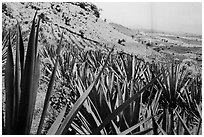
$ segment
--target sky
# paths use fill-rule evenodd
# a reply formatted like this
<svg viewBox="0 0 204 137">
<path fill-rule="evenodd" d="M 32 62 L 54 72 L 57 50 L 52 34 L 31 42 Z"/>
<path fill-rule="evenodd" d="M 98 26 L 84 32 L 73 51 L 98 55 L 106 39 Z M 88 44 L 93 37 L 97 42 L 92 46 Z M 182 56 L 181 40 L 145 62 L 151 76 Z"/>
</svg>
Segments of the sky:
<svg viewBox="0 0 204 137">
<path fill-rule="evenodd" d="M 125 26 L 138 29 L 151 29 L 161 31 L 174 32 L 191 33 L 198 34 L 202 34 L 202 3 L 200 2 L 196 2 L 192 3 L 188 2 L 166 2 L 162 3 L 156 2 L 147 2 L 143 3 L 139 2 L 94 2 L 97 6 L 98 7 L 102 9 L 101 14 L 101 18 L 106 18 L 109 22 L 113 22 L 118 23 Z"/>
</svg>

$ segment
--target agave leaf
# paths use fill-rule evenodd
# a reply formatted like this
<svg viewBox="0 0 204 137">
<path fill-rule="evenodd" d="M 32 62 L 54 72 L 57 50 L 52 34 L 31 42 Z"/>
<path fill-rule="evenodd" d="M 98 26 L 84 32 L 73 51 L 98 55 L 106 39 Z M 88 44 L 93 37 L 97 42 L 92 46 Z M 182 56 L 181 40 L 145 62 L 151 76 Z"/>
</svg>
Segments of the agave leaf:
<svg viewBox="0 0 204 137">
<path fill-rule="evenodd" d="M 175 109 L 175 112 L 182 124 L 184 128 L 187 132 L 187 134 L 191 135 L 190 131 L 184 121 Z"/>
<path fill-rule="evenodd" d="M 174 120 L 173 116 L 174 118 L 173 111 L 170 107 L 169 114 L 169 118 L 170 116 L 169 123 L 168 134 L 173 135 L 174 133 L 173 134 L 174 124 Z"/>
<path fill-rule="evenodd" d="M 151 76 L 149 75 L 151 75 L 149 71 L 148 72 L 148 68 L 145 72 L 144 70 L 144 75 L 146 79 L 147 82 L 149 82 L 151 78 Z"/>
<path fill-rule="evenodd" d="M 128 99 L 121 105 L 108 116 L 104 121 L 93 133 L 94 134 L 98 134 L 100 131 L 102 129 L 113 119 L 122 111 L 127 107 L 128 107 L 129 104 L 133 102 L 137 97 L 138 99 L 138 96 L 140 96 L 142 92 L 149 88 L 156 80 L 160 77 L 161 73 L 156 77 L 144 87 L 130 98 Z"/>
<path fill-rule="evenodd" d="M 73 121 L 71 125 L 71 126 L 74 130 L 74 131 L 80 135 L 86 135 L 86 131 L 84 131 L 82 127 L 74 121 Z"/>
<path fill-rule="evenodd" d="M 52 125 L 49 130 L 48 129 L 47 135 L 54 135 L 59 127 L 64 117 L 64 115 L 66 111 L 67 106 L 65 106 L 61 111 Z"/>
<path fill-rule="evenodd" d="M 120 54 L 119 53 L 121 60 L 121 65 L 123 66 L 120 66 L 124 69 L 122 69 L 123 71 L 123 75 L 124 73 L 125 78 L 127 78 L 127 71 L 126 73 L 127 69 L 126 62 L 125 63 L 125 58 Z"/>
<path fill-rule="evenodd" d="M 5 123 L 4 114 L 2 110 L 2 135 L 6 135 L 5 127 Z"/>
<path fill-rule="evenodd" d="M 134 66 L 133 62 L 134 64 L 133 59 L 134 58 L 133 55 L 128 55 L 127 57 L 127 61 L 126 66 L 127 64 L 127 71 L 126 69 L 127 73 L 127 79 L 130 80 L 132 79 L 133 81 L 133 77 L 132 76 L 134 75 L 133 68 L 134 70 Z"/>
<path fill-rule="evenodd" d="M 114 66 L 116 67 L 113 68 L 113 72 L 114 71 L 116 75 L 125 77 L 125 75 L 121 68 L 121 64 L 120 66 L 118 60 L 115 60 Z"/>
<path fill-rule="evenodd" d="M 152 117 L 152 120 L 153 132 L 154 135 L 158 135 L 158 129 L 157 131 L 158 127 L 156 123 L 156 121 L 154 117 Z M 151 111 L 152 116 L 154 114 L 152 108 Z"/>
<path fill-rule="evenodd" d="M 142 131 L 134 133 L 132 134 L 137 135 L 144 135 L 149 132 L 153 130 L 153 128 L 150 128 L 146 129 Z"/>
<path fill-rule="evenodd" d="M 117 85 L 117 89 L 118 87 L 117 92 L 118 92 L 117 96 L 118 102 L 117 100 L 118 104 L 117 106 L 120 106 L 123 102 L 122 92 L 123 88 L 120 87 L 120 83 L 118 79 L 118 77 L 116 77 L 117 79 L 116 78 L 117 82 L 116 80 Z M 126 127 L 125 121 L 126 121 L 124 116 L 122 111 L 119 115 L 119 126 L 121 131 L 123 131 L 127 128 Z"/>
<path fill-rule="evenodd" d="M 125 120 L 126 120 L 128 125 L 131 126 L 131 113 L 132 103 L 129 103 L 131 104 L 127 106 L 127 107 L 122 113 L 124 116 Z M 131 89 L 129 87 L 129 82 L 128 84 L 127 80 L 124 80 L 123 82 L 125 87 L 124 90 L 124 96 L 123 103 L 130 98 L 130 91 Z"/>
<path fill-rule="evenodd" d="M 155 125 L 156 123 L 158 128 L 162 133 L 163 135 L 167 135 L 167 134 L 158 123 L 155 119 Z"/>
<path fill-rule="evenodd" d="M 85 108 L 89 114 L 87 120 L 90 121 L 90 116 L 90 114 L 93 118 L 94 122 L 89 122 L 90 124 L 91 126 L 92 124 L 91 128 L 94 127 L 95 127 L 95 125 L 93 126 L 94 123 L 96 123 L 96 125 L 100 125 L 100 123 L 102 123 L 101 117 L 100 116 L 94 104 L 90 98 L 88 96 L 86 101 L 85 99 L 84 106 Z M 80 77 L 77 78 L 78 82 L 78 85 L 76 86 L 78 90 L 80 93 L 80 95 L 82 95 L 85 89 L 85 88 L 82 82 Z M 104 133 L 105 135 L 105 132 Z"/>
<path fill-rule="evenodd" d="M 195 100 L 194 100 L 196 107 L 199 113 L 200 118 L 202 119 L 202 113 L 201 109 L 198 105 Z"/>
<path fill-rule="evenodd" d="M 103 121 L 107 115 L 112 112 L 112 110 L 111 106 L 110 101 L 109 102 L 106 95 L 107 91 L 107 90 L 104 83 L 104 76 L 102 73 L 101 78 L 101 80 L 99 84 L 100 84 L 100 88 L 98 89 L 99 95 L 100 104 L 99 109 L 100 107 L 100 114 Z M 96 98 L 94 95 L 92 98 Z M 91 93 L 90 94 L 91 96 Z"/>
<path fill-rule="evenodd" d="M 165 106 L 163 114 L 164 114 L 163 117 L 163 124 L 162 122 L 163 125 L 161 126 L 165 126 L 161 128 L 165 129 L 165 132 L 170 133 L 168 132 L 169 124 L 169 120 L 170 122 L 169 117 L 170 113 L 169 115 L 169 108 L 168 110 L 167 106 Z"/>
<path fill-rule="evenodd" d="M 118 90 L 117 88 L 118 94 L 118 106 L 120 106 L 123 102 L 122 93 L 119 80 L 118 81 L 118 76 L 117 78 L 117 82 L 116 80 L 117 86 Z M 122 114 L 122 113 L 121 112 L 121 114 Z"/>
<path fill-rule="evenodd" d="M 89 94 L 91 92 L 93 88 L 97 83 L 102 73 L 106 66 L 111 53 L 113 52 L 114 46 L 113 49 L 110 51 L 104 64 L 102 67 L 102 68 L 95 80 L 88 88 L 83 94 L 76 102 L 73 107 L 68 114 L 62 124 L 58 130 L 56 134 L 66 134 L 66 131 L 70 126 L 74 118 L 78 112 L 82 105 L 85 100 Z"/>
<path fill-rule="evenodd" d="M 41 132 L 44 122 L 45 118 L 47 114 L 47 109 L 49 104 L 49 100 L 52 94 L 54 83 L 56 75 L 58 63 L 59 62 L 59 58 L 58 58 L 60 54 L 62 41 L 63 33 L 62 31 L 61 38 L 58 49 L 57 56 L 57 57 L 54 68 L 52 72 L 51 78 L 49 82 L 47 91 L 44 103 L 44 105 L 40 121 L 37 132 L 37 134 L 41 134 Z"/>
<path fill-rule="evenodd" d="M 32 111 L 35 105 L 34 98 L 37 91 L 33 92 L 33 78 L 34 76 L 35 58 L 35 19 L 37 12 L 36 13 L 33 20 L 31 29 L 30 36 L 28 44 L 27 52 L 25 64 L 25 68 L 23 73 L 22 88 L 20 100 L 19 113 L 20 111 L 19 117 L 19 121 L 18 125 L 19 129 L 18 128 L 19 134 L 29 134 L 31 126 L 33 114 L 33 111 Z"/>
<path fill-rule="evenodd" d="M 18 36 L 19 34 L 18 38 L 19 46 L 20 54 L 20 58 L 21 72 L 21 78 L 23 73 L 24 67 L 24 50 L 23 37 L 22 37 L 20 25 L 18 23 Z M 21 79 L 21 84 L 22 82 L 22 77 Z"/>
<path fill-rule="evenodd" d="M 110 85 L 109 88 L 110 93 L 112 93 L 112 91 L 114 83 L 114 73 L 112 73 L 109 85 Z"/>
<path fill-rule="evenodd" d="M 171 63 L 171 68 L 169 77 L 170 91 L 169 89 L 170 95 L 170 102 L 172 102 L 174 97 L 175 88 L 175 84 L 173 83 L 175 83 L 174 78 L 174 63 Z M 170 105 L 171 105 L 171 104 L 170 103 Z"/>
<path fill-rule="evenodd" d="M 119 125 L 120 123 L 119 128 L 120 126 L 120 131 L 123 131 L 129 128 L 130 127 L 127 122 L 123 114 L 122 116 L 119 122 L 120 122 Z"/>
<path fill-rule="evenodd" d="M 159 101 L 162 93 L 162 89 L 160 90 L 158 90 L 160 91 L 156 93 L 153 106 L 153 111 L 155 114 L 156 110 L 159 110 L 157 109 L 159 105 Z"/>
<path fill-rule="evenodd" d="M 137 123 L 137 121 L 138 115 L 136 115 L 140 113 L 136 113 L 135 117 L 132 116 L 134 115 L 134 109 L 137 109 L 138 109 L 137 105 L 136 107 L 137 103 L 140 102 L 139 96 L 135 101 L 135 102 L 130 103 L 130 115 L 129 113 L 130 117 L 130 124 L 129 122 L 130 127 L 133 123 L 132 123 L 133 121 L 133 117 L 134 119 L 134 120 L 136 123 L 133 124 L 136 124 Z M 133 87 L 134 89 L 133 85 L 134 87 L 133 83 L 134 85 L 133 80 L 130 80 L 130 93 L 129 94 L 131 98 L 134 94 Z M 136 106 L 135 108 L 134 108 L 134 104 L 136 104 L 135 107 Z M 140 112 L 138 110 L 135 111 Z"/>
<path fill-rule="evenodd" d="M 100 124 L 101 122 L 102 124 L 102 119 L 99 114 L 99 113 L 93 103 L 90 99 L 89 97 L 87 98 L 91 105 L 90 105 L 92 109 L 93 107 L 92 112 L 90 112 L 90 113 L 94 119 L 98 127 Z M 107 134 L 106 130 L 103 130 L 103 134 Z M 89 107 L 88 105 L 87 107 Z"/>
<path fill-rule="evenodd" d="M 139 74 L 139 70 L 141 65 L 143 65 L 141 63 L 143 62 L 139 61 L 137 64 L 137 66 L 135 68 L 135 75 L 132 77 L 135 78 L 137 74 Z M 138 76 L 139 76 L 140 75 L 138 75 Z M 137 79 L 137 78 L 136 77 L 136 79 Z"/>
<path fill-rule="evenodd" d="M 165 96 L 165 99 L 169 101 L 170 100 L 169 90 L 170 90 L 170 86 L 169 87 L 168 76 L 169 76 L 169 73 L 165 73 L 165 71 L 162 71 L 163 75 L 162 75 L 164 79 L 164 82 L 163 82 L 164 84 L 161 84 L 162 88 L 164 89 L 164 96 Z M 162 82 L 160 82 L 160 80 L 159 81 L 160 83 L 162 83 Z M 164 85 L 166 85 L 164 86 Z M 165 86 L 167 86 L 165 87 Z"/>
<path fill-rule="evenodd" d="M 111 105 L 112 101 L 111 103 L 112 98 L 111 100 L 109 89 L 108 86 L 107 86 L 105 81 L 107 77 L 103 75 L 102 76 L 101 79 L 102 77 L 102 82 L 100 82 L 100 86 L 101 88 L 100 89 L 102 90 L 99 91 L 101 95 L 102 98 L 103 96 L 102 100 L 102 104 L 104 104 L 108 106 L 108 109 L 105 110 L 108 110 L 107 113 L 112 112 L 112 106 Z M 104 101 L 106 102 L 103 102 Z"/>
<path fill-rule="evenodd" d="M 132 58 L 132 70 L 131 79 L 133 80 L 135 77 L 135 73 L 136 63 L 136 59 L 134 55 Z"/>
<path fill-rule="evenodd" d="M 6 35 L 4 37 L 2 41 L 2 51 L 5 51 L 1 53 L 6 53 L 7 45 L 8 40 L 9 40 L 10 35 L 9 32 L 10 34 L 9 30 Z"/>
<path fill-rule="evenodd" d="M 88 120 L 87 117 L 86 113 L 87 114 L 86 112 L 84 116 L 79 110 L 79 113 L 77 114 L 80 121 L 81 121 L 82 125 L 83 126 L 81 126 L 84 131 L 87 135 L 91 133 L 91 128 L 90 130 L 89 124 L 87 120 Z M 90 126 L 93 126 L 93 123 L 91 123 L 92 125 Z M 89 117 L 90 119 L 92 118 L 90 117 Z M 91 122 L 93 122 L 92 119 Z M 95 124 L 95 123 L 94 122 L 94 124 Z M 66 130 L 66 132 L 67 132 L 67 131 Z"/>
<path fill-rule="evenodd" d="M 38 89 L 39 85 L 40 73 L 40 57 L 38 54 L 37 56 L 35 65 L 33 79 L 33 83 L 32 87 L 33 89 L 32 88 L 33 92 L 33 97 L 32 102 L 33 100 L 32 105 L 33 103 L 33 109 L 32 107 L 31 111 L 34 112 L 36 99 Z"/>
<path fill-rule="evenodd" d="M 179 135 L 183 135 L 184 133 L 184 129 L 182 125 L 180 120 L 177 120 L 177 134 Z M 185 116 L 184 115 L 185 111 L 184 113 L 184 109 L 183 111 L 182 109 L 180 113 L 182 118 L 184 119 Z"/>
<path fill-rule="evenodd" d="M 14 110 L 13 112 L 15 100 L 14 99 L 14 65 L 12 51 L 10 39 L 10 32 L 9 34 L 9 41 L 7 51 L 7 57 L 5 69 L 5 83 L 6 99 L 6 105 L 5 128 L 6 134 L 12 134 L 13 130 L 12 132 L 12 127 L 13 127 L 12 123 L 14 120 L 14 116 L 13 118 Z"/>
<path fill-rule="evenodd" d="M 38 36 L 40 23 L 41 18 L 38 18 L 37 26 L 35 36 L 35 57 L 36 59 L 38 48 L 37 44 L 38 42 Z"/>
<path fill-rule="evenodd" d="M 139 97 L 135 100 L 134 104 L 135 103 L 132 109 L 133 109 L 133 111 L 131 115 L 132 121 L 131 120 L 131 125 L 137 124 L 138 123 L 140 118 L 140 114 L 141 100 L 141 96 L 137 96 Z M 132 132 L 139 132 L 140 130 L 141 129 L 137 128 Z"/>
<path fill-rule="evenodd" d="M 196 135 L 199 135 L 200 133 L 201 128 L 202 130 L 202 118 L 200 118 L 198 127 L 196 133 Z"/>
<path fill-rule="evenodd" d="M 115 131 L 117 135 L 121 133 L 120 130 L 112 120 L 111 122 L 112 124 L 114 129 L 112 130 L 116 130 Z"/>
<path fill-rule="evenodd" d="M 184 87 L 184 91 L 186 98 L 188 107 L 191 109 L 192 109 L 191 106 L 191 102 L 190 104 L 191 100 L 190 102 L 190 96 L 186 89 Z"/>
<path fill-rule="evenodd" d="M 20 35 L 19 29 L 20 27 L 18 22 L 17 27 L 17 35 L 16 50 L 16 54 L 15 69 L 15 83 L 14 90 L 15 88 L 14 95 L 14 105 L 13 107 L 14 111 L 13 116 L 14 114 L 14 124 L 17 123 L 18 116 L 19 102 L 21 89 L 20 84 L 21 79 L 20 68 L 20 52 L 19 54 L 20 46 L 21 46 L 20 39 L 21 39 L 19 35 Z M 16 124 L 15 126 L 17 126 Z"/>
<path fill-rule="evenodd" d="M 148 118 L 147 118 L 139 123 L 138 123 L 135 125 L 131 127 L 120 133 L 120 135 L 126 135 L 134 130 L 146 122 L 150 120 L 153 116 L 152 116 Z"/>
</svg>

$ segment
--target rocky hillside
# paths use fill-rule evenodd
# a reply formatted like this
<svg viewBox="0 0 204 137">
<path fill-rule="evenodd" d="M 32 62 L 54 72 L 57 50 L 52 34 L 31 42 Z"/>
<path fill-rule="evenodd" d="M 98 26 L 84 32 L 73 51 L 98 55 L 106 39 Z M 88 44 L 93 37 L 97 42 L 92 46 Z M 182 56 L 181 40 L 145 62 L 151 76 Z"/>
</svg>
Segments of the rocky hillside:
<svg viewBox="0 0 204 137">
<path fill-rule="evenodd" d="M 43 46 L 45 44 L 55 45 L 59 40 L 62 29 L 65 30 L 65 41 L 69 44 L 77 45 L 83 48 L 87 47 L 97 49 L 95 48 L 110 47 L 116 44 L 116 49 L 121 50 L 128 52 L 133 53 L 145 58 L 151 55 L 151 56 L 158 55 L 158 54 L 150 48 L 148 48 L 143 45 L 132 39 L 132 37 L 124 34 L 116 30 L 113 26 L 101 19 L 99 11 L 95 5 L 91 3 L 75 3 L 71 2 L 61 3 L 40 3 L 23 2 L 19 3 L 2 3 L 2 16 L 3 34 L 7 32 L 4 31 L 9 29 L 13 30 L 12 26 L 16 25 L 17 21 L 20 22 L 25 39 L 26 41 L 27 34 L 30 32 L 31 22 L 36 10 L 38 10 L 38 15 L 41 15 L 42 21 L 40 27 L 39 45 Z M 120 43 L 119 41 L 125 39 Z"/>
</svg>

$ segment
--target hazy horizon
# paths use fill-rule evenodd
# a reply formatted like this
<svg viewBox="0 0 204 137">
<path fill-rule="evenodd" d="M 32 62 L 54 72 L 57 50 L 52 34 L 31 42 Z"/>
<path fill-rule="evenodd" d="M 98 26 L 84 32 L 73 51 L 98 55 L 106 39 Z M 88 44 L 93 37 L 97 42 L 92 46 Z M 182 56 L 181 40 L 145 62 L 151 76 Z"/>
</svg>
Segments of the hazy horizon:
<svg viewBox="0 0 204 137">
<path fill-rule="evenodd" d="M 118 23 L 125 26 L 137 29 L 149 29 L 168 32 L 183 33 L 190 33 L 202 35 L 202 3 L 200 2 L 162 2 L 107 2 L 94 2 L 98 7 L 102 9 L 101 13 L 101 17 L 106 19 L 111 22 Z"/>
</svg>

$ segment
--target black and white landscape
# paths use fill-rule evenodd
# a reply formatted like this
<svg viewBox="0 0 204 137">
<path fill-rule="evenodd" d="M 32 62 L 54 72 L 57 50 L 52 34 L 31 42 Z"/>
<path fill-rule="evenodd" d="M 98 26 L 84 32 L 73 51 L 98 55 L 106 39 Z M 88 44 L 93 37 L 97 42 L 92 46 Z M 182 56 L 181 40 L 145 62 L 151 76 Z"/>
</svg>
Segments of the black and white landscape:
<svg viewBox="0 0 204 137">
<path fill-rule="evenodd" d="M 202 3 L 121 3 L 117 2 L 105 3 L 77 2 L 3 2 L 2 7 L 2 134 L 15 135 L 41 134 L 52 135 L 70 134 L 77 135 L 202 135 L 202 29 Z M 192 12 L 186 13 L 187 8 Z"/>
</svg>

